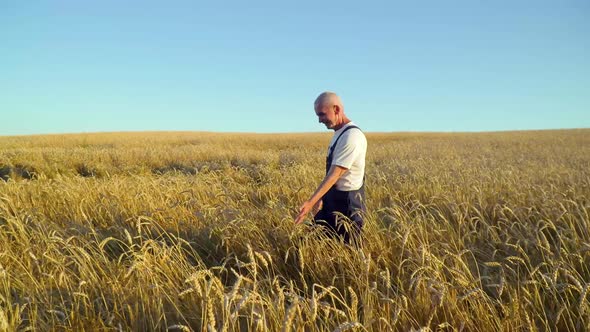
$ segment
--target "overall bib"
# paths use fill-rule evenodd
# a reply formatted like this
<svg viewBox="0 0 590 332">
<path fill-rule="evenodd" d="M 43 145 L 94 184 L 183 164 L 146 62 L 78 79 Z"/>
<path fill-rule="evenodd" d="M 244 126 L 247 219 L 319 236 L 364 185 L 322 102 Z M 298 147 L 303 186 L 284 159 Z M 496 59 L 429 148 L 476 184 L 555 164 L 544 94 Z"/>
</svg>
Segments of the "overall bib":
<svg viewBox="0 0 590 332">
<path fill-rule="evenodd" d="M 365 197 L 364 182 L 359 190 L 343 191 L 336 189 L 335 183 L 322 198 L 322 209 L 313 217 L 316 224 L 324 226 L 327 234 L 332 237 L 338 237 L 344 240 L 345 243 L 356 242 L 359 240 L 360 231 L 363 225 L 363 215 L 366 211 L 365 202 Z M 334 150 L 339 139 L 347 130 L 355 128 L 361 130 L 356 126 L 349 126 L 343 130 L 329 150 L 326 160 L 326 174 L 328 174 L 332 164 Z M 345 222 L 343 216 L 350 219 L 351 223 Z"/>
</svg>

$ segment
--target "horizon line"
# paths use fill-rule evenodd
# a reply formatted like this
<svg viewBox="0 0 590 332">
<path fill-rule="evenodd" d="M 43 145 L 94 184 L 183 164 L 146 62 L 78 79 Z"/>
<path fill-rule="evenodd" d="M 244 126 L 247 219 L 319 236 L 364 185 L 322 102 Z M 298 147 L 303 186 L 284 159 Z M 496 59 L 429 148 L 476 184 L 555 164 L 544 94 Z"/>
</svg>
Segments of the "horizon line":
<svg viewBox="0 0 590 332">
<path fill-rule="evenodd" d="M 26 134 L 0 135 L 1 138 L 16 137 L 47 136 L 72 135 L 85 135 L 108 134 L 121 134 L 162 133 L 180 133 L 209 134 L 232 135 L 238 134 L 251 135 L 291 135 L 314 134 L 328 134 L 334 132 L 330 130 L 301 132 L 257 132 L 253 131 L 249 132 L 235 131 L 230 132 L 222 131 L 188 130 L 126 130 L 122 131 L 111 131 L 67 132 L 54 132 Z M 530 129 L 517 129 L 495 130 L 467 131 L 455 131 L 451 130 L 445 131 L 422 131 L 418 130 L 414 131 L 409 130 L 405 131 L 362 131 L 368 134 L 474 134 L 497 133 L 535 132 L 542 131 L 577 131 L 590 130 L 590 127 L 573 127 L 571 128 L 552 128 Z"/>
</svg>

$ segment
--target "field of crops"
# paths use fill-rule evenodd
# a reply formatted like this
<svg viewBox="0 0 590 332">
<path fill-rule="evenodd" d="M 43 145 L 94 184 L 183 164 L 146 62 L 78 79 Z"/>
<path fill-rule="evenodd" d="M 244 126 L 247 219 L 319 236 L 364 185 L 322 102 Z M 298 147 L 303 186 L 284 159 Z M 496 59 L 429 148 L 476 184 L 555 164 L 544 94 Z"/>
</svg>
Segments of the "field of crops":
<svg viewBox="0 0 590 332">
<path fill-rule="evenodd" d="M 231 134 L 179 132 L 94 134 L 0 137 L 0 331 L 26 330 L 239 331 L 510 331 L 537 330 L 584 331 L 590 328 L 590 130 L 439 134 L 431 133 L 367 134 L 367 213 L 361 250 L 321 237 L 317 228 L 292 225 L 297 209 L 323 178 L 325 154 L 331 134 Z"/>
</svg>

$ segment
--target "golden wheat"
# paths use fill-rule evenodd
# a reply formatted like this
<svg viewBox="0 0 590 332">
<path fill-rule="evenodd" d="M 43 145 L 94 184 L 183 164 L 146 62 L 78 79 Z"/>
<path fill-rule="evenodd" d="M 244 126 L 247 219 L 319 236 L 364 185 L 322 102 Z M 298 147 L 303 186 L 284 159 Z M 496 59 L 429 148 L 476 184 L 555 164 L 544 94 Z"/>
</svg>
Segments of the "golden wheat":
<svg viewBox="0 0 590 332">
<path fill-rule="evenodd" d="M 440 330 L 493 331 L 521 329 L 575 331 L 589 328 L 588 292 L 590 281 L 590 130 L 477 133 L 368 134 L 367 187 L 367 212 L 362 249 L 354 249 L 332 239 L 325 239 L 316 227 L 292 225 L 295 210 L 321 180 L 325 150 L 331 134 L 298 134 L 128 133 L 0 137 L 0 331 L 25 330 L 58 330 L 305 331 L 363 330 L 372 331 Z"/>
</svg>

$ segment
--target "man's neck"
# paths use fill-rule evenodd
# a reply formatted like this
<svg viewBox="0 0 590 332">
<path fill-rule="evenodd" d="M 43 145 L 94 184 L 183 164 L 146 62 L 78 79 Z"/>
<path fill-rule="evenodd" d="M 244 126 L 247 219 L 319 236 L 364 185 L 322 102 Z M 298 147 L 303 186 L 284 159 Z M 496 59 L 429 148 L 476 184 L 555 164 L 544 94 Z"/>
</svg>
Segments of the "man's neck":
<svg viewBox="0 0 590 332">
<path fill-rule="evenodd" d="M 344 118 L 342 122 L 333 128 L 334 131 L 337 131 L 341 129 L 349 123 L 351 122 L 351 120 L 347 118 Z"/>
</svg>

